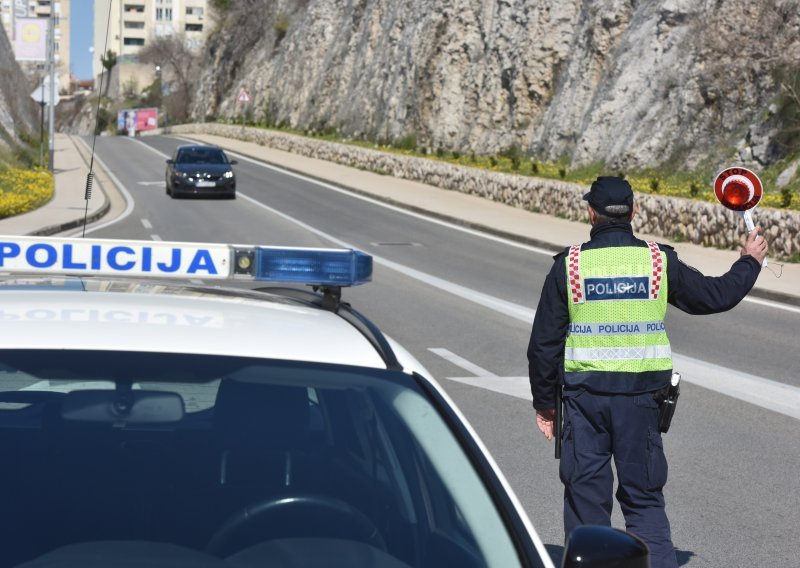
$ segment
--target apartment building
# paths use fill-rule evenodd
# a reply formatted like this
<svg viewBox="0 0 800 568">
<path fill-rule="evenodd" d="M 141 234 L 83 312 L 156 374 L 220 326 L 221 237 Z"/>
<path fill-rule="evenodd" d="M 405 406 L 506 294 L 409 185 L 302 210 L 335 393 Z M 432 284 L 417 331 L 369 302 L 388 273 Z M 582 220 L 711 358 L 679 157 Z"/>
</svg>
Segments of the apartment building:
<svg viewBox="0 0 800 568">
<path fill-rule="evenodd" d="M 95 0 L 94 23 L 94 48 L 93 73 L 95 77 L 103 72 L 100 56 L 110 50 L 116 53 L 119 63 L 136 63 L 136 54 L 153 38 L 175 34 L 182 34 L 188 46 L 195 49 L 201 47 L 208 31 L 209 22 L 207 0 Z"/>
<path fill-rule="evenodd" d="M 15 43 L 15 34 L 16 22 L 18 18 L 51 18 L 54 25 L 55 41 L 55 50 L 54 54 L 59 91 L 68 92 L 70 85 L 70 0 L 0 0 L 0 16 L 7 35 L 13 47 Z M 20 66 L 28 75 L 44 75 L 44 62 L 21 61 Z"/>
</svg>

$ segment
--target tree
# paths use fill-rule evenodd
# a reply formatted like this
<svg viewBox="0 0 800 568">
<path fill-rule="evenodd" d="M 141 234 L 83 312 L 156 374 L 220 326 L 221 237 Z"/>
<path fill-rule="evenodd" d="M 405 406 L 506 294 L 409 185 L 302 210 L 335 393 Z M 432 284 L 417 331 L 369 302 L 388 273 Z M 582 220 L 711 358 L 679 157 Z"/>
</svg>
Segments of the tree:
<svg viewBox="0 0 800 568">
<path fill-rule="evenodd" d="M 197 87 L 194 83 L 195 79 L 199 77 L 198 69 L 198 56 L 188 47 L 184 36 L 180 34 L 158 37 L 149 42 L 138 54 L 139 61 L 143 63 L 149 63 L 160 67 L 160 76 L 156 77 L 164 88 L 165 95 L 163 99 L 164 108 L 173 121 L 181 122 L 187 118 Z"/>
<path fill-rule="evenodd" d="M 107 95 L 109 90 L 111 73 L 112 68 L 116 65 L 117 61 L 117 56 L 115 52 L 109 49 L 104 56 L 101 53 L 101 63 L 103 67 L 106 71 L 106 80 L 105 91 L 104 95 L 108 96 Z"/>
</svg>

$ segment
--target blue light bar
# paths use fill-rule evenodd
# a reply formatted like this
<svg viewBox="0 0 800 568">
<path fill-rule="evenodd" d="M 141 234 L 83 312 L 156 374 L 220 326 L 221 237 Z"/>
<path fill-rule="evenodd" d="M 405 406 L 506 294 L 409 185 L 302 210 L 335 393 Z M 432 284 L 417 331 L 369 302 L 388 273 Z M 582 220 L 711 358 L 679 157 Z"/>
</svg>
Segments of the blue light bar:
<svg viewBox="0 0 800 568">
<path fill-rule="evenodd" d="M 12 236 L 0 236 L 0 274 L 41 274 L 52 275 L 212 279 L 217 280 L 240 279 L 328 286 L 352 286 L 371 281 L 372 271 L 372 257 L 362 252 L 350 249 L 324 249 L 178 242 Z"/>
<path fill-rule="evenodd" d="M 264 281 L 342 286 L 353 286 L 372 281 L 372 257 L 360 251 L 345 249 L 315 249 L 267 247 L 256 247 L 254 276 L 256 281 Z"/>
</svg>

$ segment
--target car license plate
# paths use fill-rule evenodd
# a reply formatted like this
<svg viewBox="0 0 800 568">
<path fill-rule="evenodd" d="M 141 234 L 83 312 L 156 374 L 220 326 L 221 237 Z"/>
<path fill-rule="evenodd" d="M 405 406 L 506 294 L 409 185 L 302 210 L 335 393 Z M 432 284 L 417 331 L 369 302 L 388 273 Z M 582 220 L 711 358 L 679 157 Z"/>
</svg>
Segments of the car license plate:
<svg viewBox="0 0 800 568">
<path fill-rule="evenodd" d="M 203 180 L 196 183 L 197 187 L 214 187 L 216 186 L 216 182 L 212 181 Z"/>
</svg>

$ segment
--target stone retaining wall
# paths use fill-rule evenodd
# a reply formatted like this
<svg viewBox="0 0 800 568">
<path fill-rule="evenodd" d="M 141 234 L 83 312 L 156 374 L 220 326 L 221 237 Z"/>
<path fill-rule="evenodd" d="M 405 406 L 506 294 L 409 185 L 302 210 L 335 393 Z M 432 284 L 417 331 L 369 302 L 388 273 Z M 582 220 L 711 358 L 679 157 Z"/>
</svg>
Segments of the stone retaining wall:
<svg viewBox="0 0 800 568">
<path fill-rule="evenodd" d="M 163 128 L 161 133 L 192 133 L 216 135 L 260 144 L 273 148 L 382 174 L 414 181 L 450 190 L 464 192 L 516 207 L 573 220 L 582 220 L 585 216 L 585 205 L 581 198 L 587 188 L 581 185 L 554 180 L 487 171 L 428 159 L 401 155 L 262 129 L 212 123 L 199 123 Z M 738 249 L 741 245 L 743 223 L 736 214 L 716 204 L 674 197 L 638 194 L 636 198 L 639 211 L 633 223 L 636 231 L 675 240 L 681 240 L 723 249 Z M 770 244 L 770 257 L 787 258 L 800 253 L 800 212 L 759 207 L 754 218 L 763 227 Z"/>
</svg>

